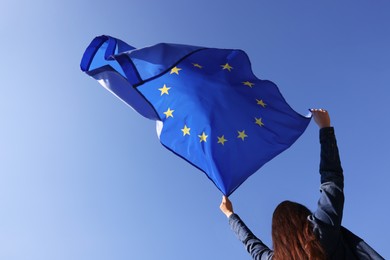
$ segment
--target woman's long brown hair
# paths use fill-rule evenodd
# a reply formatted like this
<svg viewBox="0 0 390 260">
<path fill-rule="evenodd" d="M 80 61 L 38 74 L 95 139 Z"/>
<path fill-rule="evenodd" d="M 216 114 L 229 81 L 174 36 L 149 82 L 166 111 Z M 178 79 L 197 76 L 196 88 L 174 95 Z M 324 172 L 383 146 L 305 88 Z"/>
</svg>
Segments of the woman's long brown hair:
<svg viewBox="0 0 390 260">
<path fill-rule="evenodd" d="M 274 254 L 273 260 L 279 260 L 292 259 L 297 260 L 326 259 L 326 254 L 318 239 L 314 233 L 312 226 L 307 217 L 311 214 L 310 210 L 300 204 L 289 201 L 284 201 L 277 206 L 274 212 L 272 222 L 272 235 Z"/>
</svg>

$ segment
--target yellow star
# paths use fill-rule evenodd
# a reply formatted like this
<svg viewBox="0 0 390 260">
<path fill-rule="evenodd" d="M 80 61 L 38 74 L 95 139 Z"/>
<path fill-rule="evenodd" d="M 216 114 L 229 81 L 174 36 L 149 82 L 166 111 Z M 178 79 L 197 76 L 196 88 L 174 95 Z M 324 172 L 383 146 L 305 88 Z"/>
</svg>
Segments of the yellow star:
<svg viewBox="0 0 390 260">
<path fill-rule="evenodd" d="M 224 138 L 224 135 L 220 136 L 222 137 L 217 137 L 218 139 L 218 143 L 222 144 L 223 146 L 225 142 L 228 141 L 228 140 Z"/>
<path fill-rule="evenodd" d="M 168 110 L 165 112 L 164 113 L 166 116 L 166 118 L 172 117 L 173 119 L 173 114 L 174 110 L 171 110 L 169 107 Z"/>
<path fill-rule="evenodd" d="M 167 94 L 168 95 L 169 94 L 168 91 L 170 88 L 171 87 L 167 87 L 164 83 L 164 86 L 162 86 L 164 87 L 157 89 L 161 91 L 161 97 L 163 94 Z"/>
<path fill-rule="evenodd" d="M 251 89 L 255 84 L 254 83 L 247 81 L 241 83 L 243 83 L 243 84 L 250 87 Z"/>
<path fill-rule="evenodd" d="M 261 127 L 265 124 L 262 122 L 262 118 L 256 118 L 255 116 L 255 124 L 259 125 Z"/>
<path fill-rule="evenodd" d="M 264 103 L 263 100 L 260 100 L 256 99 L 258 105 L 261 105 L 264 109 L 267 104 Z"/>
<path fill-rule="evenodd" d="M 204 66 L 200 66 L 202 65 L 196 63 L 192 63 L 194 67 L 196 67 L 200 69 L 204 68 L 202 67 Z"/>
<path fill-rule="evenodd" d="M 176 73 L 175 74 L 179 75 L 179 71 L 182 70 L 182 69 L 175 66 L 175 67 L 171 69 L 170 74 Z"/>
<path fill-rule="evenodd" d="M 183 132 L 183 136 L 188 135 L 190 135 L 190 128 L 189 128 L 185 125 L 183 129 L 180 130 Z"/>
<path fill-rule="evenodd" d="M 248 137 L 245 133 L 245 130 L 241 131 L 238 131 L 239 136 L 238 134 L 237 138 L 240 138 L 244 141 L 245 138 Z"/>
<path fill-rule="evenodd" d="M 208 135 L 205 134 L 205 132 L 203 132 L 202 135 L 198 135 L 199 139 L 200 137 L 200 142 L 206 142 L 207 140 Z"/>
<path fill-rule="evenodd" d="M 223 68 L 224 71 L 225 69 L 228 70 L 229 72 L 234 68 L 232 67 L 227 63 L 223 65 L 220 66 Z"/>
</svg>

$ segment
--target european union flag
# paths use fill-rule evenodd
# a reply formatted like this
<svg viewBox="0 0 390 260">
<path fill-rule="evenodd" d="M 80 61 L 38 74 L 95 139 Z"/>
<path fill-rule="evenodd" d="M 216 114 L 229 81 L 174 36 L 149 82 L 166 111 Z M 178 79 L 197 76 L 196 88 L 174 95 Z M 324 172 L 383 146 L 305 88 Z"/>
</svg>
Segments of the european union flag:
<svg viewBox="0 0 390 260">
<path fill-rule="evenodd" d="M 229 195 L 264 164 L 292 145 L 307 127 L 310 119 L 295 112 L 286 102 L 273 82 L 259 79 L 253 74 L 248 56 L 240 50 L 221 49 L 162 43 L 149 47 L 138 49 L 110 36 L 101 36 L 94 39 L 86 50 L 81 62 L 81 69 L 97 80 L 106 88 L 145 117 L 157 121 L 158 135 L 162 145 L 204 172 L 223 194 Z"/>
</svg>

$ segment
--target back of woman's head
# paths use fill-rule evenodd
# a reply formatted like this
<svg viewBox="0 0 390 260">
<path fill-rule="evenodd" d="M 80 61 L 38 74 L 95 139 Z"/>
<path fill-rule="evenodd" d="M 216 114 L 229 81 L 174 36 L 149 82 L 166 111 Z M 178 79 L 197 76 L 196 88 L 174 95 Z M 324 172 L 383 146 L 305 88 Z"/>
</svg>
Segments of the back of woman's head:
<svg viewBox="0 0 390 260">
<path fill-rule="evenodd" d="M 310 210 L 300 204 L 289 201 L 284 201 L 277 206 L 274 212 L 272 222 L 272 236 L 274 252 L 274 259 L 277 260 L 293 259 L 297 260 L 312 259 L 326 259 L 326 255 L 323 248 L 314 233 L 312 226 L 307 217 L 311 214 Z"/>
</svg>

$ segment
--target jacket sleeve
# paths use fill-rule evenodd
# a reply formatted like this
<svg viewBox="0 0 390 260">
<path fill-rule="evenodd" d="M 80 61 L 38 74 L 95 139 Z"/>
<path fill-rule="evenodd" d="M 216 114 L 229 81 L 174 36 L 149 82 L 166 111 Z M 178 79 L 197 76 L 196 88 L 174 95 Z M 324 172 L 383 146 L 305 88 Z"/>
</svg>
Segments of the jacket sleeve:
<svg viewBox="0 0 390 260">
<path fill-rule="evenodd" d="M 268 248 L 262 241 L 255 236 L 240 218 L 237 214 L 232 214 L 229 218 L 229 223 L 231 228 L 235 233 L 237 237 L 244 245 L 246 249 L 253 259 L 258 260 L 265 260 L 272 259 L 273 251 Z"/>
<path fill-rule="evenodd" d="M 344 181 L 343 172 L 340 161 L 339 153 L 333 127 L 329 127 L 320 129 L 321 156 L 320 163 L 321 184 L 320 189 L 321 194 L 318 203 L 318 207 L 314 215 L 315 218 L 319 220 L 324 224 L 329 225 L 335 228 L 340 228 L 342 219 L 344 202 L 344 195 L 343 191 L 344 185 Z"/>
</svg>

